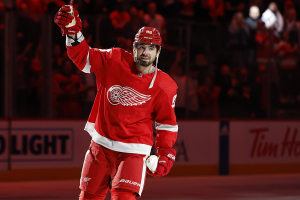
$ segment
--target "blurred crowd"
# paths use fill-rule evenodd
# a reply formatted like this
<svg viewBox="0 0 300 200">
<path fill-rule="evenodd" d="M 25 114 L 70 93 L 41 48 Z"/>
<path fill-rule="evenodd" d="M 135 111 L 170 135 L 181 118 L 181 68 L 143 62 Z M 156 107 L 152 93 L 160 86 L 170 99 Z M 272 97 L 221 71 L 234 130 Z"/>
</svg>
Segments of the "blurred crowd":
<svg viewBox="0 0 300 200">
<path fill-rule="evenodd" d="M 141 0 L 76 0 L 74 6 L 79 12 L 83 26 L 82 32 L 87 42 L 91 47 L 100 48 L 120 47 L 132 53 L 133 37 L 142 26 L 149 26 L 157 28 L 161 34 L 163 42 L 161 55 L 159 59 L 158 67 L 171 76 L 178 85 L 178 94 L 175 111 L 178 118 L 198 118 L 207 119 L 230 118 L 261 118 L 298 117 L 296 110 L 300 108 L 300 90 L 298 86 L 300 82 L 299 63 L 300 24 L 297 12 L 300 7 L 300 0 L 271 1 L 255 0 L 163 0 L 159 1 Z M 16 10 L 16 64 L 14 76 L 15 106 L 15 117 L 39 117 L 41 108 L 43 57 L 42 52 L 46 47 L 42 46 L 42 41 L 49 38 L 42 38 L 41 34 L 45 16 L 52 18 L 61 6 L 69 2 L 62 0 L 16 0 L 15 4 L 8 0 L 1 0 L 0 6 L 0 61 L 3 71 L 5 50 L 3 40 L 5 32 L 5 13 L 12 10 Z M 63 117 L 70 118 L 87 117 L 91 108 L 97 91 L 95 78 L 93 74 L 87 74 L 80 72 L 68 58 L 64 42 L 65 38 L 61 36 L 60 29 L 51 22 L 52 30 L 52 70 L 51 102 L 54 112 L 52 117 Z M 3 100 L 4 92 L 3 87 L 0 92 Z"/>
</svg>

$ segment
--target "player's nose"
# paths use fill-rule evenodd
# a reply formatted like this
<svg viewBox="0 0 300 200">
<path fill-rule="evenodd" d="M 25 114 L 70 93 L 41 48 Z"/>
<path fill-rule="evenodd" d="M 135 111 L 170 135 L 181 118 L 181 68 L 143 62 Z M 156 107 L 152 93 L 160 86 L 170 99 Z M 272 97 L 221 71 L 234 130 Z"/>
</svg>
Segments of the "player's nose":
<svg viewBox="0 0 300 200">
<path fill-rule="evenodd" d="M 150 55 L 150 51 L 149 48 L 145 48 L 144 52 L 142 52 L 146 55 Z"/>
</svg>

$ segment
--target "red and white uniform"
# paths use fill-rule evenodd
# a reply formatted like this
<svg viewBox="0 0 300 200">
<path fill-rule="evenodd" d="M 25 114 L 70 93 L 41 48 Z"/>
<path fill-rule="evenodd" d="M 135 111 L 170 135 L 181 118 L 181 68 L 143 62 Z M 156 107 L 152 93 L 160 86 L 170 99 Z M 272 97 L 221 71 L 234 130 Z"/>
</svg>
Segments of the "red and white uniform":
<svg viewBox="0 0 300 200">
<path fill-rule="evenodd" d="M 91 134 L 93 141 L 111 150 L 119 152 L 149 155 L 153 144 L 153 134 L 152 125 L 154 120 L 156 123 L 157 137 L 155 147 L 172 147 L 176 141 L 178 128 L 174 111 L 177 87 L 176 83 L 166 74 L 159 69 L 152 89 L 148 89 L 154 73 L 146 74 L 140 74 L 136 69 L 133 55 L 125 50 L 119 48 L 105 49 L 107 50 L 90 48 L 82 37 L 79 45 L 75 46 L 67 45 L 68 56 L 77 66 L 81 70 L 87 73 L 94 72 L 97 79 L 98 92 L 85 129 Z"/>
</svg>

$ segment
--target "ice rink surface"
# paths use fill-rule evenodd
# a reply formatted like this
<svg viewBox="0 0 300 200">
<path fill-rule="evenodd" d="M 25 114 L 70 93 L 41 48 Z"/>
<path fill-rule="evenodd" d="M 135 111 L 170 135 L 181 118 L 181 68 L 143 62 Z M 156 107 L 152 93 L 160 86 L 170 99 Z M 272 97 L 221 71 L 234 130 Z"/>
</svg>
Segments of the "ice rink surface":
<svg viewBox="0 0 300 200">
<path fill-rule="evenodd" d="M 226 200 L 300 200 L 300 174 L 296 174 L 292 175 L 263 175 L 241 176 L 225 176 L 203 177 L 165 177 L 157 179 L 152 178 L 148 178 L 142 195 L 141 200 Z M 76 180 L 69 180 L 67 181 L 19 182 L 4 182 L 0 183 L 0 199 L 9 200 L 19 200 L 23 199 L 30 200 L 77 200 L 80 191 L 78 187 L 80 181 Z M 106 199 L 110 199 L 110 195 L 108 195 Z"/>
</svg>

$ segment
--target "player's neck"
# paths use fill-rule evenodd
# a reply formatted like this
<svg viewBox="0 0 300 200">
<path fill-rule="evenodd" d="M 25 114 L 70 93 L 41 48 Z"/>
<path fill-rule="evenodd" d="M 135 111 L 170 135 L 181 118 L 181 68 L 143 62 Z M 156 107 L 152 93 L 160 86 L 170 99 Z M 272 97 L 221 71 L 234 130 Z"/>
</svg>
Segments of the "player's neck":
<svg viewBox="0 0 300 200">
<path fill-rule="evenodd" d="M 146 74 L 150 72 L 151 72 L 152 68 L 153 70 L 153 65 L 152 64 L 146 67 L 142 66 L 137 63 L 136 64 L 136 70 L 141 73 Z"/>
</svg>

